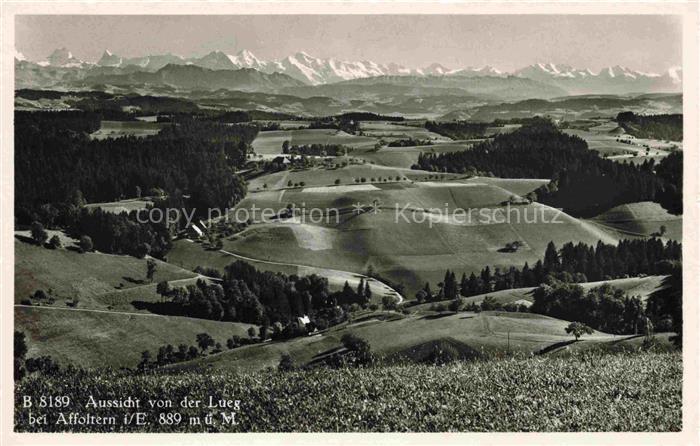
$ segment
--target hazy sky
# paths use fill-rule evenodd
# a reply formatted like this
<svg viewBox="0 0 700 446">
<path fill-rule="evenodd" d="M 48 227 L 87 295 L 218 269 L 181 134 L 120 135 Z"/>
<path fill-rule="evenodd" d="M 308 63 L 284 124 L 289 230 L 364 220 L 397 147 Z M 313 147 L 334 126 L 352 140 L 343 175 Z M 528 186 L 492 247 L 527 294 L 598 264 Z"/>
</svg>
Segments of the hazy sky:
<svg viewBox="0 0 700 446">
<path fill-rule="evenodd" d="M 106 48 L 122 56 L 137 56 L 168 52 L 185 56 L 200 55 L 215 49 L 231 54 L 246 48 L 262 59 L 277 59 L 302 50 L 319 57 L 333 57 L 343 60 L 371 60 L 383 63 L 393 62 L 412 67 L 419 67 L 438 62 L 450 68 L 490 65 L 510 71 L 539 61 L 569 64 L 575 67 L 597 69 L 617 64 L 644 71 L 662 71 L 673 65 L 681 65 L 681 21 L 679 16 L 620 15 L 616 16 L 553 15 L 425 15 L 417 16 L 280 15 L 276 16 L 16 16 L 16 49 L 32 61 L 44 60 L 55 48 L 66 47 L 79 59 L 96 61 Z"/>
</svg>

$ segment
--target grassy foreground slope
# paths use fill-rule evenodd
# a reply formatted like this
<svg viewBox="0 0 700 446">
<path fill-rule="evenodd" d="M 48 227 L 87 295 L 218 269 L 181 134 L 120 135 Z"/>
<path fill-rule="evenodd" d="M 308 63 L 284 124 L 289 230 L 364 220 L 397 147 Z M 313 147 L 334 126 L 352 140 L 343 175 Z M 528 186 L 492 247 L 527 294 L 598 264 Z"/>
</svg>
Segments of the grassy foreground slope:
<svg viewBox="0 0 700 446">
<path fill-rule="evenodd" d="M 321 369 L 285 373 L 267 372 L 246 374 L 204 373 L 128 376 L 115 372 L 81 373 L 51 377 L 32 377 L 20 383 L 16 391 L 15 427 L 19 432 L 37 429 L 28 424 L 28 412 L 22 409 L 21 395 L 64 394 L 81 403 L 85 399 L 81 389 L 89 388 L 96 399 L 110 399 L 125 393 L 143 400 L 159 395 L 167 395 L 176 402 L 185 397 L 207 401 L 209 396 L 241 400 L 241 409 L 237 416 L 238 426 L 222 425 L 219 421 L 207 431 L 266 432 L 410 431 L 418 432 L 465 431 L 679 431 L 682 427 L 682 363 L 680 354 L 641 354 L 579 355 L 566 358 L 540 358 L 463 362 L 441 367 L 418 365 L 329 370 Z M 205 428 L 184 423 L 168 426 L 152 422 L 145 429 L 157 432 L 203 432 Z M 114 426 L 74 426 L 78 430 L 89 432 L 136 429 L 118 424 Z M 186 421 L 189 416 L 202 416 L 211 409 L 179 409 Z M 120 415 L 121 411 L 113 409 L 95 409 L 95 415 Z M 33 409 L 33 414 L 50 413 L 48 409 Z M 62 426 L 49 425 L 48 429 L 60 430 Z M 155 421 L 157 409 L 148 414 Z"/>
<path fill-rule="evenodd" d="M 179 344 L 196 345 L 195 338 L 198 333 L 207 332 L 218 342 L 225 344 L 226 339 L 234 335 L 246 337 L 249 324 L 213 321 L 193 318 L 147 314 L 136 314 L 102 311 L 46 307 L 17 307 L 15 309 L 15 329 L 26 333 L 29 350 L 28 357 L 48 355 L 63 365 L 71 364 L 83 367 L 135 367 L 143 350 L 157 351 L 162 345 L 171 344 L 176 348 Z"/>
</svg>

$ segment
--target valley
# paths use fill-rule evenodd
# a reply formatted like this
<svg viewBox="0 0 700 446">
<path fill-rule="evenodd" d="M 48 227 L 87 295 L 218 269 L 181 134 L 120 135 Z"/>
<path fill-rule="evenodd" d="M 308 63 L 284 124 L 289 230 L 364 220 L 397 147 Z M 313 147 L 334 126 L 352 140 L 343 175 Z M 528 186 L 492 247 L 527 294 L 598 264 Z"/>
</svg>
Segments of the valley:
<svg viewBox="0 0 700 446">
<path fill-rule="evenodd" d="M 47 388 L 74 389 L 78 380 L 94 393 L 113 392 L 113 385 L 144 397 L 150 392 L 225 396 L 221 388 L 247 394 L 246 431 L 262 431 L 266 419 L 272 431 L 388 430 L 591 430 L 678 429 L 683 342 L 683 128 L 682 70 L 674 66 L 653 74 L 616 65 L 595 70 L 540 62 L 506 71 L 491 66 L 451 68 L 435 63 L 423 67 L 315 56 L 303 51 L 266 60 L 248 52 L 203 51 L 187 57 L 163 53 L 123 56 L 105 50 L 96 62 L 83 61 L 63 47 L 39 62 L 15 55 L 14 283 L 15 377 L 18 388 L 31 394 Z M 320 418 L 298 421 L 288 408 L 275 409 L 286 396 Z M 538 393 L 523 417 L 503 408 L 523 404 Z M 190 431 L 190 426 L 151 426 L 149 431 Z M 433 406 L 433 396 L 439 393 L 451 406 Z M 205 428 L 213 432 L 235 430 L 218 424 Z M 31 431 L 19 410 L 16 423 Z M 334 400 L 344 412 L 336 417 Z"/>
</svg>

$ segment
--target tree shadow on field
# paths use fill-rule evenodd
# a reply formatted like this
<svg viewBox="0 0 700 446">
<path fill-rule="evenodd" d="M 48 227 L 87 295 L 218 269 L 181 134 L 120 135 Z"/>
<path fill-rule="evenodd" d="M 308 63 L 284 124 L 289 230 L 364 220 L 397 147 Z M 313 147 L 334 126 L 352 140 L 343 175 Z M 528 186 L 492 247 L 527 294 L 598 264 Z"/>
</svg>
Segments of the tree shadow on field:
<svg viewBox="0 0 700 446">
<path fill-rule="evenodd" d="M 136 300 L 131 302 L 131 304 L 135 309 L 140 310 L 145 310 L 151 313 L 163 315 L 174 316 L 183 316 L 182 307 L 172 302 L 154 302 L 138 301 Z M 195 316 L 189 316 L 192 317 L 197 317 Z"/>
<path fill-rule="evenodd" d="M 538 351 L 536 354 L 539 355 L 545 354 L 560 348 L 562 348 L 569 345 L 574 343 L 578 341 L 576 340 L 567 340 L 569 341 L 564 341 L 555 343 L 544 348 Z"/>
<path fill-rule="evenodd" d="M 128 282 L 135 284 L 143 284 L 145 283 L 143 279 L 137 279 L 127 276 L 122 276 L 122 280 L 123 279 Z"/>
<path fill-rule="evenodd" d="M 451 316 L 455 315 L 457 313 L 450 312 L 448 313 L 442 313 L 430 315 L 426 315 L 420 318 L 422 320 L 433 320 Z"/>
<path fill-rule="evenodd" d="M 34 245 L 36 245 L 36 242 L 30 237 L 18 234 L 17 235 L 16 233 L 15 238 L 22 242 Z"/>
</svg>

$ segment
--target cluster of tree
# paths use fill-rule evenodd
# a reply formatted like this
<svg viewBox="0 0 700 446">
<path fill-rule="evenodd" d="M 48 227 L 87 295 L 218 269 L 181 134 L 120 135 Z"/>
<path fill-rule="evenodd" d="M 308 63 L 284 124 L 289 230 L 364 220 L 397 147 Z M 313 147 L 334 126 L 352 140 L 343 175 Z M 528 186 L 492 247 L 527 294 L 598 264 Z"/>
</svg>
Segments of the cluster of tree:
<svg viewBox="0 0 700 446">
<path fill-rule="evenodd" d="M 33 112 L 22 116 L 15 128 L 15 214 L 20 224 L 28 224 L 35 220 L 48 224 L 37 216 L 42 205 L 49 204 L 57 208 L 75 205 L 75 196 L 79 194 L 81 201 L 102 202 L 137 196 L 142 190 L 160 189 L 171 193 L 177 189 L 190 196 L 186 206 L 204 212 L 210 208 L 222 208 L 230 206 L 242 199 L 246 191 L 245 182 L 234 172 L 245 163 L 249 146 L 258 130 L 253 126 L 224 125 L 212 122 L 183 119 L 176 124 L 164 128 L 158 135 L 140 138 L 128 137 L 92 141 L 85 133 L 65 129 L 62 113 Z M 78 122 L 91 116 L 85 112 L 82 117 L 73 118 Z"/>
<path fill-rule="evenodd" d="M 622 112 L 617 115 L 616 120 L 618 123 L 627 133 L 639 138 L 643 138 L 663 140 L 679 141 L 683 141 L 683 114 L 638 115 L 633 112 Z"/>
<path fill-rule="evenodd" d="M 223 352 L 223 346 L 207 333 L 203 332 L 196 335 L 196 345 L 179 344 L 177 348 L 170 344 L 164 345 L 159 348 L 155 356 L 148 350 L 142 351 L 140 361 L 137 365 L 137 370 L 141 371 L 151 369 L 169 364 L 177 363 L 192 360 L 202 356 L 209 352 L 213 354 Z M 254 327 L 250 327 L 248 331 L 248 338 L 243 338 L 237 335 L 232 336 L 226 340 L 226 346 L 229 350 L 237 348 L 241 346 L 257 343 L 265 339 L 264 331 L 267 327 L 261 327 L 259 332 L 262 336 L 256 337 L 258 333 Z"/>
<path fill-rule="evenodd" d="M 480 303 L 472 302 L 465 305 L 465 304 L 462 298 L 458 297 L 447 304 L 443 303 L 432 303 L 429 308 L 432 311 L 436 311 L 440 312 L 449 310 L 455 312 L 462 310 L 475 312 L 488 311 L 522 312 L 529 312 L 528 306 L 523 304 L 507 303 L 504 304 L 495 300 L 492 296 L 486 296 Z"/>
<path fill-rule="evenodd" d="M 388 147 L 403 147 L 420 146 L 433 145 L 432 141 L 428 139 L 423 140 L 421 139 L 407 138 L 409 139 L 403 139 L 392 141 L 387 144 Z"/>
<path fill-rule="evenodd" d="M 683 290 L 682 267 L 681 262 L 673 262 L 670 274 L 664 281 L 661 287 L 650 295 L 646 302 L 646 314 L 651 320 L 657 332 L 666 331 L 671 331 L 676 333 L 675 342 L 678 346 L 682 344 L 683 322 Z"/>
<path fill-rule="evenodd" d="M 662 176 L 656 174 L 649 164 L 639 166 L 629 163 L 618 163 L 599 157 L 598 152 L 590 150 L 583 139 L 560 132 L 549 120 L 538 118 L 512 133 L 498 135 L 492 140 L 483 142 L 466 151 L 437 154 L 420 154 L 418 161 L 412 168 L 432 171 L 464 173 L 471 172 L 489 172 L 499 177 L 516 178 L 551 178 L 551 182 L 535 191 L 540 201 L 553 207 L 560 208 L 577 217 L 591 217 L 620 204 L 643 201 L 658 201 L 671 212 L 682 207 L 677 189 Z"/>
<path fill-rule="evenodd" d="M 41 205 L 39 213 L 32 216 L 46 222 L 50 227 L 63 226 L 69 234 L 79 239 L 78 246 L 81 252 L 89 252 L 95 249 L 107 253 L 132 255 L 140 258 L 149 255 L 163 259 L 171 247 L 171 233 L 161 222 L 150 222 L 145 214 L 149 210 L 141 210 L 116 214 L 98 208 L 91 208 L 63 203 L 56 207 L 50 204 Z M 59 249 L 64 246 L 59 236 L 55 235 L 50 238 L 43 224 L 36 219 L 30 226 L 31 239 L 37 244 L 52 249 Z"/>
<path fill-rule="evenodd" d="M 600 242 L 594 247 L 583 243 L 565 243 L 560 251 L 552 241 L 547 246 L 543 260 L 538 260 L 532 268 L 527 262 L 522 269 L 512 267 L 507 269 L 484 267 L 478 275 L 472 272 L 468 277 L 464 272 L 458 285 L 454 273 L 448 270 L 443 281 L 438 284 L 438 290 L 434 293 L 427 282 L 424 287 L 415 294 L 418 303 L 451 300 L 458 296 L 472 296 L 500 290 L 525 287 L 535 287 L 552 277 L 564 283 L 578 283 L 644 275 L 670 274 L 675 263 L 681 259 L 683 245 L 671 239 L 664 244 L 658 237 L 649 239 L 621 240 L 618 245 L 611 245 Z"/>
<path fill-rule="evenodd" d="M 487 123 L 460 121 L 438 122 L 434 121 L 426 121 L 425 126 L 427 130 L 450 138 L 454 140 L 481 138 L 485 136 L 486 129 L 491 125 Z"/>
<path fill-rule="evenodd" d="M 348 286 L 342 291 L 331 293 L 328 287 L 328 279 L 314 275 L 306 276 L 287 275 L 265 271 L 259 271 L 248 263 L 237 261 L 226 267 L 221 282 L 210 283 L 201 279 L 194 284 L 183 287 L 173 288 L 166 282 L 158 283 L 157 291 L 165 298 L 164 302 L 147 304 L 155 312 L 216 320 L 246 322 L 266 327 L 265 332 L 282 337 L 294 337 L 314 328 L 323 329 L 341 322 L 347 318 L 347 311 L 342 308 L 355 303 L 365 304 L 371 296 L 369 285 L 363 282 L 361 292 Z M 310 318 L 310 327 L 297 327 L 299 318 L 305 316 Z M 274 329 L 274 323 L 280 323 L 279 330 Z"/>
<path fill-rule="evenodd" d="M 376 362 L 376 357 L 371 351 L 370 345 L 368 341 L 351 333 L 346 333 L 341 338 L 341 343 L 343 348 L 339 351 L 325 358 L 323 363 L 328 366 L 336 368 L 345 367 L 362 367 L 369 366 Z M 288 372 L 296 370 L 299 366 L 289 353 L 284 353 L 280 356 L 280 360 L 277 369 L 282 372 Z"/>
<path fill-rule="evenodd" d="M 149 116 L 163 114 L 188 114 L 197 113 L 201 110 L 194 102 L 181 98 L 164 96 L 141 95 L 132 93 L 126 94 L 113 94 L 101 92 L 86 92 L 71 105 L 80 110 L 97 112 L 106 116 L 111 115 L 115 117 L 123 116 L 126 118 L 118 120 L 131 120 L 138 116 Z M 71 92 L 69 96 L 74 96 L 76 92 Z"/>
<path fill-rule="evenodd" d="M 282 153 L 285 154 L 304 155 L 309 156 L 343 156 L 352 151 L 352 147 L 350 147 L 338 144 L 319 144 L 297 145 L 291 145 L 290 147 L 289 141 L 285 140 L 282 147 Z"/>
<path fill-rule="evenodd" d="M 151 369 L 169 364 L 181 362 L 195 359 L 201 355 L 200 351 L 195 345 L 180 344 L 176 350 L 171 344 L 168 344 L 160 347 L 155 358 L 153 356 L 149 350 L 144 350 L 141 354 L 141 358 L 135 369 L 142 371 Z"/>
<path fill-rule="evenodd" d="M 21 132 L 27 131 L 33 135 L 35 134 L 52 133 L 59 129 L 63 132 L 68 133 L 92 133 L 98 130 L 101 125 L 102 117 L 99 113 L 74 110 L 68 110 L 64 111 L 45 111 L 40 112 L 26 111 L 15 111 L 15 125 L 16 145 L 24 136 Z"/>
<path fill-rule="evenodd" d="M 253 121 L 249 113 L 245 111 L 227 111 L 221 113 L 217 115 L 215 119 L 219 122 L 226 123 L 235 123 L 248 122 Z"/>
<path fill-rule="evenodd" d="M 585 291 L 580 284 L 561 282 L 555 279 L 551 279 L 534 290 L 534 303 L 530 308 L 531 312 L 566 320 L 580 322 L 603 332 L 619 334 L 639 334 L 646 326 L 646 317 L 644 305 L 640 298 L 627 296 L 624 291 L 607 284 Z"/>
<path fill-rule="evenodd" d="M 673 262 L 670 274 L 659 289 L 653 292 L 644 303 L 639 297 L 625 295 L 624 291 L 605 283 L 586 292 L 580 285 L 562 282 L 550 277 L 546 282 L 535 289 L 533 305 L 530 307 L 530 311 L 583 324 L 608 333 L 625 334 L 642 334 L 649 335 L 653 332 L 666 332 L 671 331 L 676 333 L 675 342 L 680 346 L 682 342 L 683 308 L 682 287 L 682 263 Z"/>
<path fill-rule="evenodd" d="M 365 121 L 379 121 L 398 122 L 402 122 L 406 119 L 402 116 L 382 115 L 370 112 L 347 112 L 342 114 L 335 116 L 336 119 L 342 120 Z"/>
<path fill-rule="evenodd" d="M 94 249 L 106 253 L 131 255 L 141 258 L 148 255 L 163 259 L 172 246 L 171 241 L 171 233 L 163 223 L 150 223 L 146 215 L 137 218 L 138 213 L 147 214 L 147 210 L 133 211 L 129 214 L 123 213 L 117 214 L 104 211 L 100 208 L 81 208 L 70 225 L 68 230 L 71 234 L 81 238 L 86 237 L 81 244 L 82 251 L 90 251 Z"/>
<path fill-rule="evenodd" d="M 36 372 L 43 374 L 52 375 L 58 373 L 60 369 L 59 365 L 49 356 L 42 356 L 34 358 L 26 358 L 28 351 L 25 334 L 15 329 L 14 334 L 13 354 L 14 362 L 14 380 L 17 382 L 29 374 Z"/>
<path fill-rule="evenodd" d="M 671 213 L 676 214 L 682 214 L 683 210 L 683 152 L 678 151 L 670 154 L 661 160 L 655 169 L 656 174 L 665 181 L 665 186 L 663 190 L 658 193 L 656 199 L 661 205 Z"/>
<path fill-rule="evenodd" d="M 357 304 L 361 306 L 367 306 L 371 300 L 372 294 L 369 283 L 362 278 L 358 284 L 357 289 L 353 289 L 346 280 L 342 292 L 335 293 L 331 296 L 339 305 L 348 305 Z"/>
<path fill-rule="evenodd" d="M 346 333 L 341 338 L 341 342 L 343 346 L 343 350 L 326 358 L 325 364 L 331 367 L 363 367 L 372 365 L 377 360 L 371 351 L 371 347 L 368 341 L 358 336 L 351 333 Z"/>
<path fill-rule="evenodd" d="M 346 133 L 353 134 L 358 131 L 360 127 L 358 121 L 336 117 L 327 117 L 325 118 L 321 118 L 311 121 L 308 128 L 311 129 L 333 129 L 346 132 Z"/>
<path fill-rule="evenodd" d="M 315 118 L 310 124 L 308 128 L 313 129 L 332 129 L 341 130 L 353 134 L 360 130 L 360 121 L 382 121 L 401 122 L 405 118 L 394 116 L 384 116 L 369 112 L 347 112 L 339 115 Z"/>
</svg>

